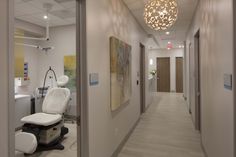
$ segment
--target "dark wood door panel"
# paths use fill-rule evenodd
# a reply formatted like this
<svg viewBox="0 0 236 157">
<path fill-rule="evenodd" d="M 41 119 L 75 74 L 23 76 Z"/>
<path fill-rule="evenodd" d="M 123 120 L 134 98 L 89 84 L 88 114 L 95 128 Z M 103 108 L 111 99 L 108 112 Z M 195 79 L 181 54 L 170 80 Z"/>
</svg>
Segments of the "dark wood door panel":
<svg viewBox="0 0 236 157">
<path fill-rule="evenodd" d="M 179 93 L 183 93 L 183 57 L 176 57 L 176 92 Z"/>
<path fill-rule="evenodd" d="M 160 92 L 170 92 L 170 58 L 168 57 L 164 58 L 157 58 L 157 91 Z"/>
</svg>

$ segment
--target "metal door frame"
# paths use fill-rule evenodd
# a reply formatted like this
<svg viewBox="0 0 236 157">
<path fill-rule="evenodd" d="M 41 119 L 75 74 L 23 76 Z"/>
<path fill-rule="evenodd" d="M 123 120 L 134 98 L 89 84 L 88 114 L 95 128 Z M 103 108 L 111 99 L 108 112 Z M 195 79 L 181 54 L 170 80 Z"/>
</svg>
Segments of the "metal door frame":
<svg viewBox="0 0 236 157">
<path fill-rule="evenodd" d="M 146 92 L 145 94 L 146 90 L 145 92 L 146 86 L 145 82 L 146 78 L 146 70 L 145 72 L 146 63 L 145 65 L 146 57 L 145 47 L 141 42 L 140 45 L 140 112 L 141 114 L 145 113 L 146 105 Z M 145 51 L 142 51 L 143 50 Z"/>
<path fill-rule="evenodd" d="M 76 37 L 77 61 L 79 61 L 77 65 L 77 75 L 80 77 L 77 77 L 77 101 L 77 108 L 80 112 L 80 117 L 78 117 L 78 125 L 80 122 L 80 126 L 78 129 L 80 136 L 77 141 L 78 143 L 78 154 L 82 157 L 89 157 L 89 151 L 88 128 L 88 93 L 87 88 L 88 90 L 87 81 L 87 65 L 86 36 L 86 0 L 76 0 L 76 30 Z M 15 157 L 15 139 L 14 118 L 15 114 L 14 109 L 15 111 L 14 104 L 15 106 L 14 95 L 14 37 L 14 0 L 7 0 L 9 1 L 4 3 L 6 3 L 8 7 L 6 8 L 8 13 L 8 18 L 7 16 L 8 24 L 8 39 L 4 40 L 8 43 L 8 58 L 7 62 L 8 66 L 8 92 L 8 107 L 8 128 L 6 128 L 8 131 L 8 143 L 6 143 L 7 147 L 8 157 Z"/>
</svg>

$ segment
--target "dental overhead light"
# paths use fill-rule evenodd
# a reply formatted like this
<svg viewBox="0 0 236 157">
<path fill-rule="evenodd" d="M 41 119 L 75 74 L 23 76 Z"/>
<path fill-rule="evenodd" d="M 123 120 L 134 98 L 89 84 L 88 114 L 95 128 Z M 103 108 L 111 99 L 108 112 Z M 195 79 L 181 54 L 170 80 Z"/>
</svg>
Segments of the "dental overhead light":
<svg viewBox="0 0 236 157">
<path fill-rule="evenodd" d="M 42 47 L 38 45 L 27 44 L 23 43 L 14 43 L 17 45 L 30 47 L 38 49 L 42 51 L 47 52 L 50 50 L 54 49 L 54 47 L 49 47 L 51 46 L 47 47 Z"/>
<path fill-rule="evenodd" d="M 46 12 L 46 13 L 43 17 L 46 21 L 46 36 L 42 38 L 33 37 L 18 35 L 13 36 L 17 39 L 21 39 L 36 40 L 45 41 L 49 41 L 50 37 L 49 32 L 49 14 L 48 14 L 51 10 L 53 8 L 53 4 L 49 3 L 44 3 L 43 6 Z M 54 49 L 54 47 L 42 47 L 38 45 L 35 45 L 23 43 L 14 43 L 17 45 L 25 46 L 35 48 L 45 52 L 49 52 L 47 51 Z"/>
<path fill-rule="evenodd" d="M 144 19 L 147 25 L 151 28 L 155 30 L 165 30 L 172 26 L 174 24 L 177 19 L 178 13 L 178 9 L 176 0 L 149 0 L 145 6 L 144 13 Z"/>
<path fill-rule="evenodd" d="M 49 36 L 50 38 L 49 31 L 49 15 L 48 13 L 52 10 L 53 6 L 53 4 L 49 3 L 44 3 L 43 6 L 45 10 L 46 14 L 42 17 L 46 20 L 46 36 L 42 38 L 38 38 L 32 37 L 23 36 L 15 35 L 14 37 L 18 39 L 22 39 L 35 40 L 45 41 L 49 41 L 50 40 Z"/>
</svg>

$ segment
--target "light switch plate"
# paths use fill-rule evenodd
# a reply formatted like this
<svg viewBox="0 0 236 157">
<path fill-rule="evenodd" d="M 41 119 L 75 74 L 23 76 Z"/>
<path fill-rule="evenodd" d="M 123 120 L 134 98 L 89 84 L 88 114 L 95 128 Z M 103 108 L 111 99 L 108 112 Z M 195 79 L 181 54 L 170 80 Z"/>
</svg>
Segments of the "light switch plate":
<svg viewBox="0 0 236 157">
<path fill-rule="evenodd" d="M 232 90 L 232 74 L 224 74 L 224 87 L 227 89 Z"/>
<path fill-rule="evenodd" d="M 91 73 L 89 76 L 89 78 L 90 86 L 94 86 L 99 84 L 99 74 L 97 73 Z"/>
</svg>

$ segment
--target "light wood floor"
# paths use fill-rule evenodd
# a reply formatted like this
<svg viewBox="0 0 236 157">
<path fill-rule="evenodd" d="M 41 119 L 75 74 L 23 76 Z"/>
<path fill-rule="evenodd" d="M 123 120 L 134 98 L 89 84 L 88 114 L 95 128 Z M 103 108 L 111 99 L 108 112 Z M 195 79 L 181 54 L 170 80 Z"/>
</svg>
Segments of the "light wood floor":
<svg viewBox="0 0 236 157">
<path fill-rule="evenodd" d="M 205 157 L 201 147 L 200 142 L 200 137 L 199 133 L 195 130 L 185 102 L 183 99 L 182 94 L 166 93 L 157 93 L 151 106 L 147 109 L 146 113 L 142 115 L 140 122 L 125 145 L 118 157 Z"/>
</svg>

